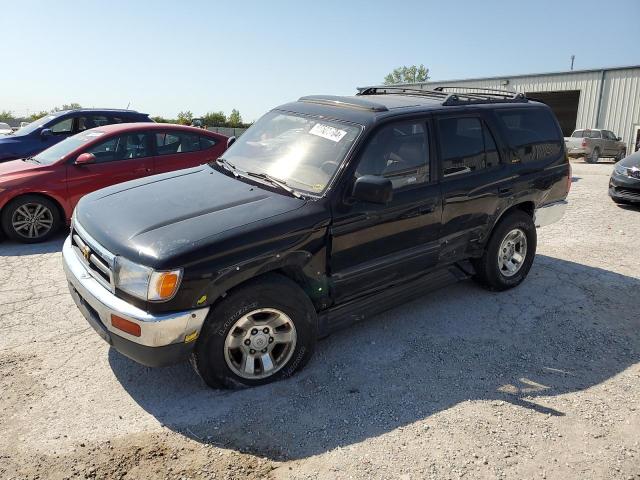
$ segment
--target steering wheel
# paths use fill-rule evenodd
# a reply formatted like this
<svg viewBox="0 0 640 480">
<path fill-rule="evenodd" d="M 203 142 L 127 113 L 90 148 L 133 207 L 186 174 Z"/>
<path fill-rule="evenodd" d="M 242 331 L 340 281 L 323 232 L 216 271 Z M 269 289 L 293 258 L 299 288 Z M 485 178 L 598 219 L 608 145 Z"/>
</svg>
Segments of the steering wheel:
<svg viewBox="0 0 640 480">
<path fill-rule="evenodd" d="M 323 162 L 320 167 L 322 171 L 328 175 L 328 176 L 332 176 L 338 168 L 339 166 L 338 162 L 332 160 L 328 160 L 328 161 Z"/>
</svg>

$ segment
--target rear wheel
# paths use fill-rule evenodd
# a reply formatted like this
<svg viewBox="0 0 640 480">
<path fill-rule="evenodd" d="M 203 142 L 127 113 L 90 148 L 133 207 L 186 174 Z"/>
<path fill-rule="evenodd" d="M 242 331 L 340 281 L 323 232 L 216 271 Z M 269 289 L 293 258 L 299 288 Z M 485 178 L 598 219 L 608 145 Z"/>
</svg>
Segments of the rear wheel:
<svg viewBox="0 0 640 480">
<path fill-rule="evenodd" d="M 586 161 L 589 163 L 598 163 L 600 156 L 600 152 L 598 148 L 594 148 L 589 156 L 586 157 Z"/>
<path fill-rule="evenodd" d="M 481 258 L 473 261 L 476 272 L 476 280 L 484 286 L 492 290 L 505 290 L 519 285 L 526 277 L 532 265 L 535 256 L 537 241 L 536 230 L 531 216 L 521 210 L 515 210 L 506 214 L 495 228 Z"/>
<path fill-rule="evenodd" d="M 265 384 L 288 377 L 305 365 L 312 355 L 317 338 L 316 313 L 312 303 L 303 291 L 292 281 L 284 276 L 269 274 L 249 282 L 233 291 L 210 312 L 194 351 L 192 362 L 196 370 L 210 387 L 239 388 Z"/>
<path fill-rule="evenodd" d="M 7 236 L 14 240 L 26 243 L 35 243 L 44 241 L 51 237 L 61 226 L 61 220 L 59 211 L 57 207 L 53 202 L 46 198 L 35 195 L 26 195 L 12 201 L 3 208 L 1 221 L 3 230 Z"/>
</svg>

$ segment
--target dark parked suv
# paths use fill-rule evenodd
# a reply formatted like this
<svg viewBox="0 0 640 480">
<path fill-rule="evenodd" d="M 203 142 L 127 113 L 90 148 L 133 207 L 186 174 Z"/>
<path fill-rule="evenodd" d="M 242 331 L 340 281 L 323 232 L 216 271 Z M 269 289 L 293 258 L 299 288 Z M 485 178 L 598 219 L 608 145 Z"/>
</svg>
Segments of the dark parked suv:
<svg viewBox="0 0 640 480">
<path fill-rule="evenodd" d="M 117 123 L 152 122 L 148 115 L 131 110 L 107 109 L 76 109 L 64 111 L 53 112 L 37 120 L 9 135 L 0 137 L 0 162 L 33 156 L 54 145 L 66 138 L 89 129 Z"/>
<path fill-rule="evenodd" d="M 200 167 L 140 179 L 100 190 L 83 197 L 75 210 L 71 233 L 63 248 L 64 266 L 73 298 L 93 329 L 117 350 L 144 365 L 158 366 L 189 358 L 201 376 L 211 386 L 235 387 L 258 385 L 291 375 L 309 360 L 318 337 L 450 282 L 471 276 L 491 290 L 504 290 L 521 284 L 531 268 L 536 250 L 536 229 L 562 217 L 570 184 L 570 171 L 561 131 L 550 109 L 519 94 L 478 90 L 470 94 L 390 88 L 365 88 L 355 97 L 309 96 L 274 109 L 259 120 L 216 161 Z"/>
</svg>

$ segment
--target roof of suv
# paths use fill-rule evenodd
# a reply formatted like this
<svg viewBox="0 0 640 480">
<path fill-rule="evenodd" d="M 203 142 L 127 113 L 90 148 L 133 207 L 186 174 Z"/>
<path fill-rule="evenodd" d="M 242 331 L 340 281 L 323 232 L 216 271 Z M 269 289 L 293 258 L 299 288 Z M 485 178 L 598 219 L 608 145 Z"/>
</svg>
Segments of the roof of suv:
<svg viewBox="0 0 640 480">
<path fill-rule="evenodd" d="M 460 92 L 449 93 L 441 90 L 417 90 L 413 91 L 391 87 L 371 87 L 362 89 L 360 94 L 353 96 L 314 95 L 302 97 L 297 101 L 280 106 L 278 110 L 288 111 L 331 118 L 360 124 L 365 126 L 373 123 L 385 117 L 408 113 L 417 113 L 429 110 L 472 107 L 489 108 L 500 108 L 508 106 L 538 106 L 543 104 L 526 98 L 523 94 L 514 92 L 490 91 L 489 93 L 471 92 L 464 93 Z"/>
<path fill-rule="evenodd" d="M 135 110 L 123 109 L 101 108 L 79 108 L 77 109 L 63 110 L 49 113 L 51 115 L 55 115 L 57 116 L 70 113 L 117 113 L 124 114 L 145 115 L 149 114 L 139 112 Z"/>
</svg>

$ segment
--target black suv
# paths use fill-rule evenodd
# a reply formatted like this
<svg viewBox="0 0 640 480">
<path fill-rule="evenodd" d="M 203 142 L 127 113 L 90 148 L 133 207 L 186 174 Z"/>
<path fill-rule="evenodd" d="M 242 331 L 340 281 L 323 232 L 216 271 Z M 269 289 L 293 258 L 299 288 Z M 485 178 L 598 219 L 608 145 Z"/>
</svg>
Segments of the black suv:
<svg viewBox="0 0 640 480">
<path fill-rule="evenodd" d="M 536 227 L 557 221 L 564 213 L 571 175 L 560 128 L 549 107 L 518 94 L 479 90 L 470 93 L 371 87 L 352 97 L 309 96 L 269 111 L 212 164 L 119 184 L 87 195 L 78 204 L 63 251 L 64 265 L 72 296 L 91 326 L 118 351 L 145 365 L 158 366 L 189 358 L 209 386 L 236 387 L 258 385 L 291 375 L 311 358 L 317 338 L 442 285 L 471 276 L 491 290 L 504 290 L 522 283 L 532 266 L 536 249 Z"/>
</svg>

